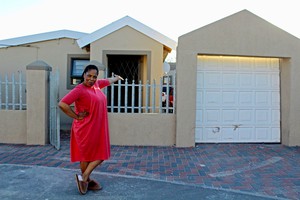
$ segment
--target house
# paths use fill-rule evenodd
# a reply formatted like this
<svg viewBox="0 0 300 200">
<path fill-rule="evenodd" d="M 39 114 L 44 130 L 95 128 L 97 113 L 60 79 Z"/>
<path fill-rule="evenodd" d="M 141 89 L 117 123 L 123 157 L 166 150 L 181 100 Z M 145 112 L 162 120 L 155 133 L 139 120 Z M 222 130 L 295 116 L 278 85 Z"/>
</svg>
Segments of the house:
<svg viewBox="0 0 300 200">
<path fill-rule="evenodd" d="M 284 31 L 247 10 L 243 10 L 232 15 L 180 36 L 178 42 L 176 67 L 177 75 L 177 110 L 176 121 L 176 146 L 193 146 L 197 143 L 279 143 L 291 146 L 300 145 L 300 111 L 300 92 L 299 88 L 300 82 L 299 78 L 300 74 L 300 40 L 294 36 Z"/>
<path fill-rule="evenodd" d="M 62 30 L 10 39 L 0 41 L 0 74 L 11 73 L 19 71 L 25 71 L 27 65 L 37 60 L 41 60 L 51 66 L 53 71 L 59 70 L 60 74 L 59 87 L 60 98 L 63 96 L 78 83 L 80 77 L 84 66 L 91 61 L 95 61 L 100 64 L 101 71 L 98 78 L 108 77 L 113 73 L 118 74 L 127 79 L 128 83 L 133 81 L 145 83 L 147 81 L 158 80 L 164 75 L 163 66 L 165 60 L 168 54 L 178 46 L 176 42 L 151 28 L 128 16 L 126 16 L 90 34 L 66 30 Z M 123 114 L 110 113 L 111 138 L 112 144 L 155 145 L 174 145 L 175 139 L 175 115 L 156 115 L 150 114 L 146 115 L 135 113 Z M 61 127 L 69 130 L 72 120 L 65 115 L 61 113 Z M 156 131 L 151 131 L 154 123 L 156 127 Z"/>
<path fill-rule="evenodd" d="M 34 60 L 43 60 L 55 69 L 60 69 L 60 97 L 69 91 L 78 81 L 83 65 L 92 60 L 102 63 L 101 77 L 105 77 L 114 72 L 130 79 L 152 80 L 161 77 L 167 73 L 163 69 L 163 63 L 168 53 L 177 48 L 176 71 L 176 87 L 174 91 L 176 112 L 171 114 L 109 113 L 112 144 L 123 145 L 175 145 L 179 147 L 194 147 L 196 143 L 279 143 L 290 146 L 300 145 L 300 122 L 300 93 L 299 87 L 300 63 L 299 55 L 300 49 L 300 43 L 299 39 L 247 10 L 243 10 L 220 20 L 185 34 L 178 38 L 178 47 L 174 41 L 133 19 L 127 16 L 100 29 L 90 34 L 67 31 L 61 31 L 4 40 L 0 41 L 0 68 L 1 72 L 13 72 L 19 70 L 24 70 L 26 65 Z M 62 125 L 69 126 L 71 120 L 62 115 Z M 172 62 L 170 74 L 175 74 L 175 64 Z"/>
</svg>

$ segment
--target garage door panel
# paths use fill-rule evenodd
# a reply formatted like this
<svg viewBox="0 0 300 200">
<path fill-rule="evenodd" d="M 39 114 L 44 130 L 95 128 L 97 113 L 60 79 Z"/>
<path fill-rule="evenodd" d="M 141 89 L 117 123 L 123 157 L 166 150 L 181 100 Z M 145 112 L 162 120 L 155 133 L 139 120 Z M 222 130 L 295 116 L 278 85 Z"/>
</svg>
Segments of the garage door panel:
<svg viewBox="0 0 300 200">
<path fill-rule="evenodd" d="M 221 137 L 222 141 L 232 141 L 236 140 L 237 136 L 238 136 L 237 131 L 234 131 L 233 128 L 229 127 L 223 127 L 221 130 Z"/>
<path fill-rule="evenodd" d="M 271 79 L 270 81 L 271 76 L 268 74 L 263 73 L 261 74 L 257 74 L 255 77 L 255 86 L 260 89 L 270 89 L 271 87 Z"/>
<path fill-rule="evenodd" d="M 202 106 L 204 102 L 203 96 L 204 98 L 203 91 L 204 90 L 197 89 L 196 98 L 196 109 L 200 109 L 204 107 Z"/>
<path fill-rule="evenodd" d="M 206 109 L 205 112 L 204 119 L 205 119 L 204 123 L 209 124 L 219 124 L 220 122 L 220 110 Z"/>
<path fill-rule="evenodd" d="M 204 81 L 204 87 L 207 88 L 220 88 L 221 84 L 221 82 L 219 81 L 221 78 L 221 74 L 217 72 L 207 72 L 206 74 L 205 72 Z"/>
<path fill-rule="evenodd" d="M 202 58 L 200 59 L 198 56 L 198 60 L 199 66 L 198 64 L 197 69 L 202 70 L 213 70 L 220 71 L 221 67 L 220 63 L 219 61 L 215 59 L 210 57 Z"/>
<path fill-rule="evenodd" d="M 253 92 L 251 91 L 241 91 L 243 92 L 239 92 L 239 104 L 237 105 L 242 106 L 253 106 L 254 104 L 253 96 Z"/>
<path fill-rule="evenodd" d="M 200 110 L 196 110 L 196 124 L 200 123 L 201 125 L 203 122 L 203 110 L 199 109 Z"/>
<path fill-rule="evenodd" d="M 278 106 L 279 108 L 280 104 L 280 95 L 278 91 L 274 91 L 276 92 L 271 92 L 271 99 L 272 107 L 274 107 Z"/>
<path fill-rule="evenodd" d="M 280 82 L 279 75 L 278 77 L 278 72 L 276 73 L 272 73 L 271 76 L 271 84 L 272 88 L 279 88 Z"/>
<path fill-rule="evenodd" d="M 238 103 L 238 99 L 237 92 L 235 91 L 223 91 L 222 94 L 222 105 L 225 106 L 236 106 Z"/>
<path fill-rule="evenodd" d="M 225 124 L 236 124 L 238 121 L 238 116 L 236 110 L 232 109 L 227 109 L 229 110 L 222 110 L 222 122 Z"/>
<path fill-rule="evenodd" d="M 251 141 L 255 140 L 253 138 L 253 128 L 246 127 L 244 128 L 240 128 L 238 129 L 238 133 L 239 141 Z"/>
<path fill-rule="evenodd" d="M 253 71 L 254 67 L 254 61 L 253 59 L 245 58 L 239 57 L 241 58 L 237 58 L 238 62 L 238 70 L 242 72 L 245 71 Z"/>
<path fill-rule="evenodd" d="M 257 91 L 259 92 L 255 92 L 255 105 L 258 106 L 270 106 L 271 104 L 270 97 L 270 93 L 267 91 Z"/>
<path fill-rule="evenodd" d="M 271 114 L 271 123 L 276 126 L 276 125 L 279 126 L 280 124 L 280 110 L 278 109 L 272 109 Z"/>
<path fill-rule="evenodd" d="M 222 76 L 222 88 L 236 88 L 237 82 L 238 84 L 238 79 L 236 73 L 224 73 Z"/>
<path fill-rule="evenodd" d="M 266 110 L 256 110 L 255 113 L 255 123 L 258 124 L 269 124 L 270 122 L 270 114 L 269 110 L 265 109 Z"/>
<path fill-rule="evenodd" d="M 245 110 L 239 110 L 239 122 L 242 124 L 252 124 L 254 123 L 253 110 L 249 109 L 248 110 L 244 109 Z"/>
<path fill-rule="evenodd" d="M 222 57 L 222 60 L 220 60 L 220 65 L 222 66 L 222 70 L 224 71 L 228 70 L 229 71 L 237 71 L 239 66 L 239 60 L 233 60 L 229 57 Z"/>
<path fill-rule="evenodd" d="M 270 137 L 270 129 L 267 127 L 256 127 L 255 130 L 256 139 L 260 141 L 264 141 L 269 139 Z"/>
<path fill-rule="evenodd" d="M 255 85 L 254 78 L 252 74 L 253 73 L 243 73 L 239 74 L 239 88 L 253 88 Z"/>
<path fill-rule="evenodd" d="M 203 88 L 204 84 L 204 72 L 202 71 L 198 71 L 197 74 L 197 80 L 199 80 L 197 83 L 197 87 L 196 85 L 197 89 L 202 88 Z"/>
<path fill-rule="evenodd" d="M 214 129 L 211 127 L 203 127 L 202 132 L 202 137 L 203 141 L 212 141 L 217 140 L 219 139 L 217 134 L 211 131 Z"/>
<path fill-rule="evenodd" d="M 221 95 L 220 91 L 207 91 L 205 94 L 204 98 L 204 102 L 206 106 L 210 107 L 211 106 L 220 106 L 221 104 Z"/>
<path fill-rule="evenodd" d="M 258 58 L 254 58 L 254 70 L 258 72 L 260 71 L 271 72 L 277 71 L 279 70 L 278 65 L 279 67 L 279 60 L 277 59 L 270 59 Z"/>
<path fill-rule="evenodd" d="M 251 127 L 239 128 L 235 130 L 230 127 L 204 127 L 202 128 L 196 128 L 195 131 L 199 134 L 196 134 L 196 139 L 200 142 L 204 142 L 202 141 L 213 143 L 222 141 L 223 142 L 228 142 L 226 143 L 235 142 L 239 142 L 243 141 L 252 142 L 264 142 L 267 140 L 270 142 L 280 142 L 280 137 L 278 137 L 278 131 L 280 130 L 278 126 L 278 128 L 262 127 Z"/>
<path fill-rule="evenodd" d="M 203 140 L 206 141 L 212 142 L 213 141 L 219 141 L 220 139 L 219 129 L 215 127 L 205 127 L 203 130 Z"/>
<path fill-rule="evenodd" d="M 273 142 L 280 142 L 280 129 L 279 125 L 276 127 L 272 127 L 271 130 L 271 135 Z"/>
<path fill-rule="evenodd" d="M 197 142 L 280 142 L 280 95 L 279 64 L 278 59 L 270 58 L 229 57 L 205 56 L 198 56 L 197 70 L 196 121 L 195 137 Z"/>
<path fill-rule="evenodd" d="M 264 59 L 254 58 L 254 68 L 253 66 L 254 71 L 258 72 L 263 71 L 272 71 L 272 63 L 269 62 L 271 61 L 267 61 Z"/>
<path fill-rule="evenodd" d="M 195 139 L 198 141 L 204 141 L 204 137 L 203 139 L 204 135 L 203 127 L 196 127 L 195 130 L 196 135 L 195 133 Z"/>
</svg>

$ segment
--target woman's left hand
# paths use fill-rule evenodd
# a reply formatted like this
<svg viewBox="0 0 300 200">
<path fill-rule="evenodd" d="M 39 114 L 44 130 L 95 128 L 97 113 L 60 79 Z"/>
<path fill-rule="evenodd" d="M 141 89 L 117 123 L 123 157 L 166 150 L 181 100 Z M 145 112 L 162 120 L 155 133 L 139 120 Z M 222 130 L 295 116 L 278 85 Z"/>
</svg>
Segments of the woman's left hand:
<svg viewBox="0 0 300 200">
<path fill-rule="evenodd" d="M 116 78 L 116 81 L 120 80 L 124 80 L 122 77 L 113 73 L 112 72 L 112 76 L 115 80 Z"/>
</svg>

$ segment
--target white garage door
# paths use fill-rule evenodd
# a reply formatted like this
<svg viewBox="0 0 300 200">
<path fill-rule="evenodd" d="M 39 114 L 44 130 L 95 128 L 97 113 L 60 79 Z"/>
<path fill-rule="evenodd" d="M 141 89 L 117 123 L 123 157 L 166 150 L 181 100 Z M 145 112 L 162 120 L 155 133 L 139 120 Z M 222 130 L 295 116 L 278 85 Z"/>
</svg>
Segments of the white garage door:
<svg viewBox="0 0 300 200">
<path fill-rule="evenodd" d="M 196 143 L 214 143 L 239 142 L 243 143 L 252 142 L 256 143 L 263 142 L 280 142 L 280 107 L 279 74 L 279 59 L 275 58 L 231 57 L 227 56 L 198 56 L 197 69 L 197 91 L 196 120 L 195 137 Z"/>
</svg>

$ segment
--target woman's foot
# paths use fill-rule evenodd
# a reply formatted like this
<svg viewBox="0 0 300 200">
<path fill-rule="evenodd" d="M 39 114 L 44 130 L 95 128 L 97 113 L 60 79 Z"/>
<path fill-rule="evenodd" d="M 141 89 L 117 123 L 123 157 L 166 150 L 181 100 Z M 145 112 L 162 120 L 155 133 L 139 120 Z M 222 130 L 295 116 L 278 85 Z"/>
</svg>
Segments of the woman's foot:
<svg viewBox="0 0 300 200">
<path fill-rule="evenodd" d="M 102 188 L 102 187 L 99 183 L 92 179 L 90 179 L 88 183 L 88 190 L 101 190 Z"/>
<path fill-rule="evenodd" d="M 88 183 L 87 181 L 83 181 L 82 176 L 77 174 L 75 175 L 77 186 L 79 193 L 83 195 L 87 193 L 88 187 Z"/>
</svg>

